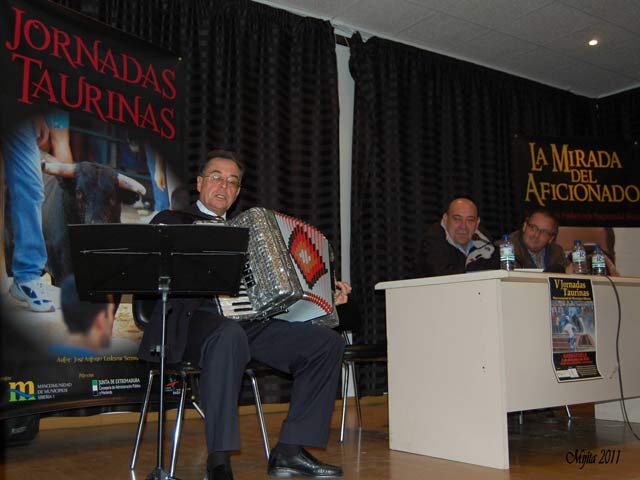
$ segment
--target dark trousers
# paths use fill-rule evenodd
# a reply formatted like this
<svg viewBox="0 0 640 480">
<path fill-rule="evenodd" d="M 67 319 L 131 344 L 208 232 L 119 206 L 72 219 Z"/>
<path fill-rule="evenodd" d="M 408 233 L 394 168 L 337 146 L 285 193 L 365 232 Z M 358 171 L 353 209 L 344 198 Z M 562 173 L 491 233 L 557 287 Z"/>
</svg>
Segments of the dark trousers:
<svg viewBox="0 0 640 480">
<path fill-rule="evenodd" d="M 252 358 L 273 368 L 292 375 L 293 383 L 289 412 L 283 423 L 279 438 L 280 442 L 315 447 L 325 447 L 327 442 L 340 373 L 340 366 L 344 348 L 344 342 L 341 336 L 330 329 L 306 323 L 295 323 L 271 319 L 263 322 L 238 322 L 207 311 L 198 311 L 191 320 L 188 351 L 201 344 L 199 363 L 203 371 L 200 381 L 200 396 L 206 419 L 205 429 L 209 453 L 216 451 L 231 451 L 240 449 L 238 413 L 238 399 L 246 364 Z M 195 338 L 203 333 L 206 337 Z"/>
</svg>

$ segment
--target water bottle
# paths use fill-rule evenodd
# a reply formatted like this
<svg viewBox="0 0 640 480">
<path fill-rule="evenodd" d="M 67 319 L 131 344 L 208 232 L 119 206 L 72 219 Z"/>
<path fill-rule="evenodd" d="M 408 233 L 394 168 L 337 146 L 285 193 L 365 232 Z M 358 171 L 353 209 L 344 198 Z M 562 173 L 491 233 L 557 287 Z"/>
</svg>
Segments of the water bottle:
<svg viewBox="0 0 640 480">
<path fill-rule="evenodd" d="M 586 274 L 589 272 L 587 270 L 586 253 L 582 244 L 581 240 L 574 240 L 574 246 L 572 252 L 572 262 L 574 266 L 574 273 L 581 274 Z"/>
<path fill-rule="evenodd" d="M 593 275 L 606 275 L 606 267 L 605 256 L 599 244 L 596 243 L 594 253 L 592 254 L 591 261 L 592 266 L 591 271 Z"/>
<path fill-rule="evenodd" d="M 511 243 L 507 234 L 504 234 L 502 242 L 499 249 L 500 255 L 500 268 L 504 270 L 510 271 L 515 268 L 515 258 L 514 247 L 512 243 Z"/>
</svg>

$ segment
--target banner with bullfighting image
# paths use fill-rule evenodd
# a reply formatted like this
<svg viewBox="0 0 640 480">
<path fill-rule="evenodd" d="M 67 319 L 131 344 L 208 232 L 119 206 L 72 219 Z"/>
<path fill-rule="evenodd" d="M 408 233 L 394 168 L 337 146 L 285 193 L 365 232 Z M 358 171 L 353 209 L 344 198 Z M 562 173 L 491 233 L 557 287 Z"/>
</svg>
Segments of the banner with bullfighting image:
<svg viewBox="0 0 640 480">
<path fill-rule="evenodd" d="M 5 0 L 0 7 L 0 107 L 3 185 L 1 266 L 2 360 L 0 371 L 3 389 L 0 410 L 9 415 L 59 408 L 139 401 L 146 385 L 147 369 L 136 356 L 142 330 L 133 320 L 130 298 L 109 296 L 88 302 L 78 297 L 72 267 L 68 225 L 98 223 L 147 223 L 157 211 L 184 206 L 189 197 L 180 180 L 182 173 L 178 133 L 179 91 L 179 59 L 171 53 L 48 1 Z"/>
<path fill-rule="evenodd" d="M 538 209 L 546 209 L 554 212 L 563 226 L 640 227 L 640 143 L 620 140 L 602 140 L 575 138 L 528 137 L 517 135 L 514 140 L 514 151 L 512 167 L 517 204 L 521 205 L 526 213 Z"/>
<path fill-rule="evenodd" d="M 597 364 L 597 336 L 596 319 L 592 284 L 589 278 L 569 278 L 549 277 L 550 301 L 551 337 L 554 372 L 559 383 L 570 381 L 601 378 Z"/>
</svg>

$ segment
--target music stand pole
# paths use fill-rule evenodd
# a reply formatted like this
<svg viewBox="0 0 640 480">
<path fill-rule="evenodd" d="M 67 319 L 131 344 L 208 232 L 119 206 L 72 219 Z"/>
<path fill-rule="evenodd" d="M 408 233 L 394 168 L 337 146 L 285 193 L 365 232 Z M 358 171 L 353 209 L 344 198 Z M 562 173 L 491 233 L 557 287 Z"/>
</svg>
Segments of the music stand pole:
<svg viewBox="0 0 640 480">
<path fill-rule="evenodd" d="M 164 411 L 164 377 L 166 358 L 166 353 L 165 349 L 166 343 L 166 316 L 168 299 L 169 287 L 171 280 L 169 276 L 160 276 L 158 283 L 158 289 L 162 297 L 162 327 L 160 351 L 160 376 L 159 383 L 160 391 L 158 417 L 157 444 L 157 464 L 155 469 L 147 478 L 147 480 L 177 480 L 177 478 L 170 476 L 163 468 L 163 443 Z M 182 388 L 186 388 L 183 384 Z"/>
</svg>

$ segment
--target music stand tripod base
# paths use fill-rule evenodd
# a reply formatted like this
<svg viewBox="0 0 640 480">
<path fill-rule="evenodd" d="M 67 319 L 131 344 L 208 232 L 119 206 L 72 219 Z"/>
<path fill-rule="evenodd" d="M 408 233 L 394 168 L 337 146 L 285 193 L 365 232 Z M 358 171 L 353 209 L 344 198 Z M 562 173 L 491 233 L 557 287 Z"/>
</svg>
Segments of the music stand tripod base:
<svg viewBox="0 0 640 480">
<path fill-rule="evenodd" d="M 146 478 L 146 480 L 179 480 L 179 478 L 174 476 L 170 476 L 167 472 L 160 467 L 156 467 Z"/>
</svg>

